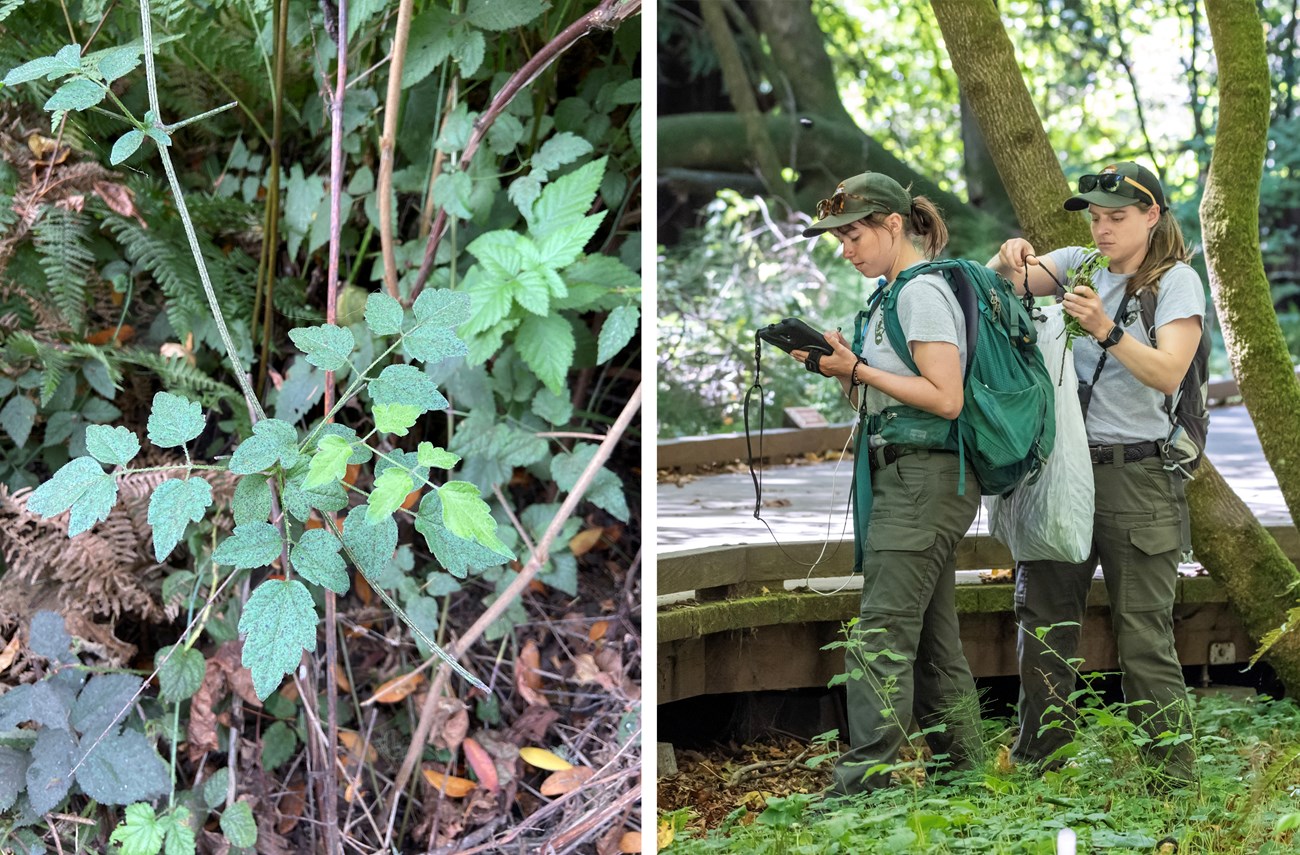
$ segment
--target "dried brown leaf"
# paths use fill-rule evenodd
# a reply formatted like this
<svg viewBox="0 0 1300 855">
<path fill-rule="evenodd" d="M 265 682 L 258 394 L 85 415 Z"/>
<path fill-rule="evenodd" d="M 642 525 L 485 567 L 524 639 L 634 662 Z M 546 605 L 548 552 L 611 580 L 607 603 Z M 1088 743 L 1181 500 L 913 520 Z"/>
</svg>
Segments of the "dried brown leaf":
<svg viewBox="0 0 1300 855">
<path fill-rule="evenodd" d="M 434 788 L 443 792 L 449 797 L 456 798 L 461 798 L 470 794 L 478 785 L 473 781 L 463 778 L 452 776 L 430 769 L 423 769 L 423 776 Z"/>
<path fill-rule="evenodd" d="M 637 831 L 628 831 L 620 837 L 619 846 L 619 852 L 631 855 L 642 852 L 642 845 L 641 832 Z"/>
<path fill-rule="evenodd" d="M 570 551 L 576 556 L 581 556 L 591 551 L 601 540 L 604 535 L 604 528 L 591 528 L 580 531 L 569 540 Z"/>
<path fill-rule="evenodd" d="M 462 742 L 461 746 L 468 764 L 478 778 L 479 782 L 485 789 L 494 792 L 499 788 L 499 779 L 495 764 L 489 754 L 475 739 L 467 737 Z"/>
<path fill-rule="evenodd" d="M 595 774 L 595 770 L 586 766 L 574 766 L 574 767 L 554 772 L 544 780 L 539 789 L 542 795 L 549 796 L 559 796 L 567 794 L 577 789 Z"/>
</svg>

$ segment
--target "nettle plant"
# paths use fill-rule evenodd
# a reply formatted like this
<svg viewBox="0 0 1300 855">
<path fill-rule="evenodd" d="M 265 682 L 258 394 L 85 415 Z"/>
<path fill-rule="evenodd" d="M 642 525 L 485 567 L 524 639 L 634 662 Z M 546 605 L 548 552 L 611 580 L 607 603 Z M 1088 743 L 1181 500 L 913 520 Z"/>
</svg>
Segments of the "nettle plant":
<svg viewBox="0 0 1300 855">
<path fill-rule="evenodd" d="M 317 615 L 310 585 L 345 593 L 350 589 L 344 554 L 385 598 L 380 581 L 398 545 L 397 511 L 410 515 L 434 555 L 449 572 L 512 560 L 513 552 L 498 538 L 496 522 L 474 483 L 452 480 L 436 485 L 429 478 L 432 469 L 447 470 L 459 463 L 459 456 L 423 441 L 415 451 L 382 451 L 370 442 L 377 435 L 404 436 L 424 413 L 448 409 L 449 403 L 426 372 L 411 364 L 391 364 L 370 375 L 399 346 L 414 360 L 436 363 L 465 353 L 466 347 L 453 330 L 468 318 L 469 296 L 454 291 L 428 290 L 407 310 L 386 294 L 371 294 L 364 317 L 371 334 L 392 340 L 389 348 L 358 372 L 328 417 L 365 390 L 375 427 L 363 437 L 352 428 L 322 420 L 302 433 L 286 420 L 263 418 L 223 465 L 193 463 L 187 445 L 203 432 L 207 420 L 199 403 L 163 391 L 155 395 L 147 425 L 148 440 L 158 448 L 182 448 L 185 465 L 132 469 L 130 463 L 142 449 L 138 436 L 124 426 L 90 425 L 86 431 L 87 455 L 71 460 L 31 494 L 26 508 L 46 518 L 69 512 L 68 537 L 74 537 L 109 517 L 117 498 L 117 479 L 132 472 L 173 471 L 179 476 L 162 482 L 151 494 L 148 513 L 157 561 L 166 560 L 191 522 L 202 522 L 212 503 L 211 483 L 195 471 L 225 469 L 241 477 L 232 500 L 233 532 L 212 551 L 212 563 L 248 571 L 278 562 L 298 578 L 267 578 L 253 592 L 240 616 L 244 665 L 250 670 L 257 695 L 265 700 L 297 666 L 304 650 L 315 650 Z M 356 345 L 351 329 L 328 324 L 291 330 L 290 337 L 315 367 L 333 372 L 347 365 Z M 344 482 L 349 465 L 373 464 L 373 486 L 369 493 Z M 366 495 L 366 503 L 352 508 L 340 524 L 333 515 L 349 508 L 349 489 Z M 419 486 L 426 490 L 416 510 L 402 510 L 401 504 Z M 443 654 L 413 621 L 406 621 L 428 649 Z M 324 517 L 326 528 L 303 528 L 315 511 Z M 476 686 L 482 683 L 443 653 L 448 662 Z"/>
</svg>

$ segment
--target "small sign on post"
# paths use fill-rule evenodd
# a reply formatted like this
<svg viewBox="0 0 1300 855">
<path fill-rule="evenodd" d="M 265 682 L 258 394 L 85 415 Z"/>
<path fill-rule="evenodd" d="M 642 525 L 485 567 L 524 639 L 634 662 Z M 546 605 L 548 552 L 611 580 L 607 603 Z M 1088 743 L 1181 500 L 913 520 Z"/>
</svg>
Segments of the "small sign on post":
<svg viewBox="0 0 1300 855">
<path fill-rule="evenodd" d="M 790 426 L 801 429 L 826 427 L 830 425 L 823 414 L 814 407 L 804 406 L 800 407 L 785 407 L 784 412 L 787 422 Z"/>
</svg>

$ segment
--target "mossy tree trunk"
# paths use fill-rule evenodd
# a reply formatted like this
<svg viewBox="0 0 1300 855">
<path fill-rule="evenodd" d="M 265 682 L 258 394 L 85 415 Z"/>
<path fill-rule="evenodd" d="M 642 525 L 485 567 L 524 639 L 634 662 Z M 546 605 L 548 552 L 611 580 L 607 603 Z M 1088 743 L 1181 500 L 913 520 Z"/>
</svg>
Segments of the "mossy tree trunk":
<svg viewBox="0 0 1300 855">
<path fill-rule="evenodd" d="M 1066 179 L 1035 114 L 1013 54 L 969 36 L 1010 45 L 993 3 L 933 0 L 954 67 L 976 113 L 1030 242 L 1043 251 L 1065 245 L 1087 245 L 1092 241 L 1083 217 L 1061 213 L 1061 201 L 1070 194 Z M 1212 0 L 1207 4 L 1218 50 L 1220 38 L 1234 40 L 1220 52 L 1220 130 L 1213 158 L 1228 158 L 1233 166 L 1222 169 L 1209 208 L 1203 202 L 1202 213 L 1210 270 L 1233 271 L 1230 288 L 1216 272 L 1215 306 L 1223 320 L 1250 313 L 1255 324 L 1277 328 L 1259 254 L 1257 208 L 1262 161 L 1252 153 L 1237 161 L 1229 141 L 1242 133 L 1244 145 L 1261 147 L 1267 124 L 1267 75 L 1263 79 L 1263 119 L 1237 116 L 1237 112 L 1261 110 L 1251 76 L 1238 84 L 1232 69 L 1263 65 L 1265 60 L 1260 21 L 1250 0 Z M 1293 598 L 1278 595 L 1300 581 L 1300 572 L 1207 459 L 1187 488 L 1195 552 L 1213 578 L 1221 585 L 1248 632 L 1257 640 L 1286 621 Z M 1249 362 L 1278 389 L 1288 379 L 1294 396 L 1295 381 L 1285 347 L 1254 353 L 1254 333 L 1237 328 L 1238 336 L 1229 342 L 1230 353 L 1244 335 L 1252 335 Z M 1300 633 L 1290 633 L 1274 644 L 1267 658 L 1291 691 L 1300 690 Z M 1279 441 L 1297 441 L 1295 397 L 1265 417 L 1259 433 L 1275 432 Z M 1240 245 L 1211 244 L 1209 235 L 1224 229 Z M 1237 371 L 1244 396 L 1258 397 L 1246 389 L 1255 379 Z M 1014 123 L 1020 130 L 1004 134 L 999 126 Z M 1025 116 L 1031 117 L 1039 128 L 1023 128 Z M 966 84 L 971 73 L 985 82 Z M 1233 357 L 1234 366 L 1247 360 L 1240 354 Z M 1300 464 L 1299 450 L 1289 455 Z"/>
<path fill-rule="evenodd" d="M 1300 408 L 1300 386 L 1290 362 L 1288 347 L 1275 313 L 1261 255 L 1259 235 L 1260 180 L 1266 151 L 1270 114 L 1270 82 L 1262 24 L 1252 0 L 1208 0 L 1206 10 L 1219 70 L 1219 123 L 1200 211 L 1208 272 L 1229 359 L 1268 462 L 1276 476 L 1292 520 L 1300 520 L 1300 430 L 1296 424 Z"/>
</svg>

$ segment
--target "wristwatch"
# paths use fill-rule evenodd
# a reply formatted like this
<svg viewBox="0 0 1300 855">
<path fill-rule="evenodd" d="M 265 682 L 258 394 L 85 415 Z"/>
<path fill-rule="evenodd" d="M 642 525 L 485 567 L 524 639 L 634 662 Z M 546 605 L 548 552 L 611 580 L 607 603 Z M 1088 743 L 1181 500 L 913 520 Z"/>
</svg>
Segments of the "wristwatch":
<svg viewBox="0 0 1300 855">
<path fill-rule="evenodd" d="M 1118 323 L 1114 323 L 1111 330 L 1106 337 L 1098 340 L 1099 345 L 1103 350 L 1107 350 L 1119 342 L 1125 333 L 1123 327 Z"/>
</svg>

